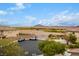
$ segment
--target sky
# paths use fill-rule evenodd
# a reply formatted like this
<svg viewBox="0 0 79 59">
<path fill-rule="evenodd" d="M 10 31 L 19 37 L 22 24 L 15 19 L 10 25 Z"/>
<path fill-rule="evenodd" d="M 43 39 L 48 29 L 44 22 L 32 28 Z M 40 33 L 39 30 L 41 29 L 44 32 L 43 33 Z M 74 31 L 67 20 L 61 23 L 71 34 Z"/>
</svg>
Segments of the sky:
<svg viewBox="0 0 79 59">
<path fill-rule="evenodd" d="M 79 3 L 0 3 L 0 25 L 16 26 L 33 26 L 39 24 L 47 26 L 79 26 Z"/>
</svg>

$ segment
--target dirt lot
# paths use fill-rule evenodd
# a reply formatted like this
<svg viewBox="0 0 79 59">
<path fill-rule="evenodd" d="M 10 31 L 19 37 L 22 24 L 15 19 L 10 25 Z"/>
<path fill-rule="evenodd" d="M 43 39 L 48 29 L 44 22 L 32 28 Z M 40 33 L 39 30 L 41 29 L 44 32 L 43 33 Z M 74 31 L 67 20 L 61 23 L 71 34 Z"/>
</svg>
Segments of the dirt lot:
<svg viewBox="0 0 79 59">
<path fill-rule="evenodd" d="M 17 37 L 17 34 L 20 33 L 31 34 L 35 34 L 36 35 L 38 39 L 43 40 L 47 39 L 48 35 L 50 34 L 57 35 L 61 35 L 62 34 L 63 35 L 65 33 L 61 33 L 49 32 L 45 32 L 41 30 L 18 30 L 14 31 L 7 31 L 3 33 L 8 37 Z M 78 39 L 79 39 L 79 33 L 75 33 Z"/>
<path fill-rule="evenodd" d="M 31 34 L 35 34 L 36 35 L 38 39 L 43 40 L 47 39 L 49 34 L 53 34 L 54 35 L 58 34 L 59 35 L 64 33 L 56 33 L 50 32 L 46 32 L 39 30 L 19 30 L 19 32 L 25 33 L 29 34 L 27 33 Z"/>
</svg>

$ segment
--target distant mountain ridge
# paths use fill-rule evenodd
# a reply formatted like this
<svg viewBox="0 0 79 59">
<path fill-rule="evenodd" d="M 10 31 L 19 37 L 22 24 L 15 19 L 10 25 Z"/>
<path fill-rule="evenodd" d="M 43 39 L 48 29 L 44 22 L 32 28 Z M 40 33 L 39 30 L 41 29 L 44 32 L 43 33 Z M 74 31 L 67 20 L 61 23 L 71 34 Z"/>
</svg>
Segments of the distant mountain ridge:
<svg viewBox="0 0 79 59">
<path fill-rule="evenodd" d="M 33 27 L 46 27 L 44 25 L 38 24 Z"/>
<path fill-rule="evenodd" d="M 64 29 L 72 31 L 79 31 L 79 26 L 47 26 L 39 24 L 36 25 L 32 27 L 35 28 L 39 29 L 37 28 L 43 29 L 41 28 L 45 29 L 43 28 L 50 29 Z M 17 28 L 15 27 L 9 26 L 1 25 L 0 26 L 0 30 L 13 30 Z M 25 25 L 24 29 L 26 27 L 27 28 Z"/>
<path fill-rule="evenodd" d="M 2 25 L 0 25 L 0 30 L 15 30 L 15 28 L 13 27 Z"/>
</svg>

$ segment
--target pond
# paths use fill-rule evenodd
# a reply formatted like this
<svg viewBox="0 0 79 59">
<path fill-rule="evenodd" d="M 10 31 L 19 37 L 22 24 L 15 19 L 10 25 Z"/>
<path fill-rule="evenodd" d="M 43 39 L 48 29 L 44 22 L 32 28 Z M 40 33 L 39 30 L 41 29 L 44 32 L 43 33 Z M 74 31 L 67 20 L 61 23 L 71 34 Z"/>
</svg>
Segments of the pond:
<svg viewBox="0 0 79 59">
<path fill-rule="evenodd" d="M 35 40 L 31 41 L 33 40 L 28 40 L 20 42 L 19 43 L 22 48 L 25 48 L 23 49 L 29 53 L 27 54 L 28 56 L 41 55 L 42 54 L 39 49 L 38 47 L 38 43 L 41 41 Z"/>
</svg>

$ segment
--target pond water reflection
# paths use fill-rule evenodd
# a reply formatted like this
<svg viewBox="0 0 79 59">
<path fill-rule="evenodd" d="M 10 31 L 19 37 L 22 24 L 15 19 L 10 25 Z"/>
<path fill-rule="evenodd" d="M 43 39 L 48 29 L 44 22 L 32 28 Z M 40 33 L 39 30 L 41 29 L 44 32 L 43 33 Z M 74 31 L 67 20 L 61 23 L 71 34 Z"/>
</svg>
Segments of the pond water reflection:
<svg viewBox="0 0 79 59">
<path fill-rule="evenodd" d="M 32 56 L 36 55 L 40 55 L 41 53 L 38 47 L 38 43 L 41 42 L 37 40 L 33 41 L 35 40 L 31 41 L 33 40 L 28 40 L 20 42 L 19 43 L 22 48 L 25 48 L 23 49 L 29 53 L 27 55 L 31 56 L 34 55 Z"/>
</svg>

